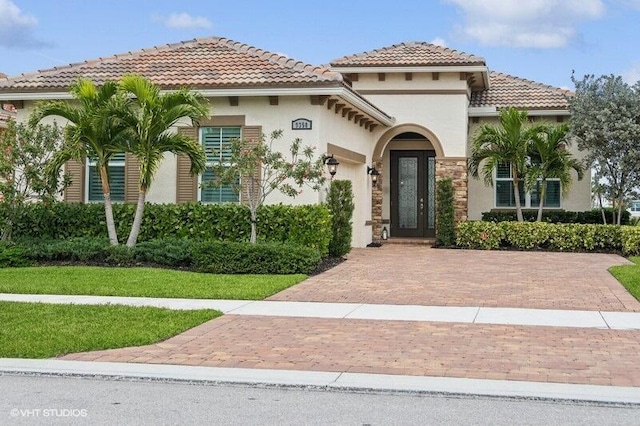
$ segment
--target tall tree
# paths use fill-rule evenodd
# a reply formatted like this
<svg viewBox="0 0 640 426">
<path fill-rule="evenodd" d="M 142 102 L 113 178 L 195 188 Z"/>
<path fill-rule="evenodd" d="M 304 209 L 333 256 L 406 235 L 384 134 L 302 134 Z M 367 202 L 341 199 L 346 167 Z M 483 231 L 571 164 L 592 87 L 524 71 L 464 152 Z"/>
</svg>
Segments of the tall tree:
<svg viewBox="0 0 640 426">
<path fill-rule="evenodd" d="M 526 179 L 528 164 L 528 154 L 529 146 L 535 134 L 540 133 L 540 126 L 528 126 L 528 113 L 512 107 L 500 111 L 500 125 L 483 124 L 472 141 L 469 163 L 469 173 L 477 179 L 481 172 L 487 185 L 493 186 L 494 178 L 494 172 L 498 166 L 509 164 L 511 172 L 516 213 L 518 221 L 523 222 L 522 206 L 520 200 L 520 190 L 521 180 Z"/>
<path fill-rule="evenodd" d="M 138 75 L 127 75 L 120 80 L 120 91 L 126 95 L 133 97 L 131 105 L 125 111 L 113 111 L 114 115 L 120 116 L 125 125 L 128 145 L 126 149 L 138 159 L 140 172 L 137 206 L 133 223 L 127 242 L 128 247 L 135 247 L 143 218 L 146 196 L 165 153 L 184 154 L 191 160 L 191 174 L 199 174 L 205 170 L 205 154 L 201 145 L 187 136 L 173 132 L 172 128 L 181 120 L 187 118 L 195 123 L 209 114 L 209 108 L 202 96 L 185 89 L 161 94 L 158 86 Z"/>
<path fill-rule="evenodd" d="M 584 170 L 582 165 L 567 149 L 570 145 L 568 138 L 569 128 L 567 124 L 560 125 L 547 125 L 541 128 L 539 133 L 534 135 L 530 148 L 530 167 L 527 176 L 527 187 L 532 189 L 538 187 L 539 203 L 537 217 L 537 221 L 541 221 L 547 189 L 548 179 L 559 179 L 563 197 L 568 194 L 572 181 L 571 170 L 575 171 L 579 181 L 584 177 Z"/>
<path fill-rule="evenodd" d="M 257 240 L 257 213 L 260 206 L 264 203 L 271 193 L 277 190 L 288 196 L 293 197 L 297 196 L 301 187 L 306 185 L 317 191 L 325 181 L 323 174 L 324 166 L 322 158 L 314 159 L 314 150 L 310 146 L 303 147 L 300 139 L 295 139 L 289 147 L 289 156 L 274 148 L 273 144 L 282 137 L 282 129 L 272 132 L 268 144 L 263 134 L 259 140 L 236 139 L 231 142 L 229 164 L 215 163 L 211 166 L 216 180 L 204 184 L 212 186 L 230 185 L 237 194 L 241 193 L 250 211 L 251 231 L 250 242 L 255 244 Z"/>
<path fill-rule="evenodd" d="M 587 163 L 596 169 L 602 178 L 601 183 L 606 186 L 606 191 L 611 197 L 615 213 L 615 223 L 620 224 L 622 211 L 628 198 L 640 184 L 640 81 L 633 86 L 624 82 L 620 76 L 609 75 L 598 77 L 587 75 L 581 81 L 571 76 L 576 88 L 575 95 L 568 100 L 571 113 L 570 127 L 572 135 L 577 139 L 579 150 L 585 150 Z"/>
<path fill-rule="evenodd" d="M 70 86 L 70 93 L 77 102 L 71 103 L 64 101 L 52 101 L 37 105 L 30 119 L 30 124 L 35 125 L 47 116 L 58 116 L 66 119 L 68 123 L 65 128 L 65 141 L 63 146 L 54 156 L 50 169 L 52 175 L 57 176 L 66 162 L 70 160 L 85 162 L 88 157 L 95 160 L 101 183 L 104 200 L 105 215 L 109 239 L 112 245 L 117 245 L 118 241 L 112 209 L 108 164 L 110 159 L 117 153 L 124 152 L 124 143 L 122 137 L 124 128 L 118 120 L 110 111 L 122 110 L 125 106 L 127 101 L 124 97 L 118 95 L 118 87 L 115 82 L 107 81 L 101 87 L 97 87 L 90 80 L 81 79 Z"/>
<path fill-rule="evenodd" d="M 57 179 L 51 179 L 46 171 L 52 162 L 55 154 L 62 146 L 62 132 L 57 125 L 42 125 L 32 126 L 10 121 L 6 130 L 0 134 L 0 200 L 0 207 L 2 211 L 0 219 L 0 232 L 2 240 L 11 240 L 16 217 L 21 207 L 27 202 L 35 201 L 54 202 L 57 195 L 61 194 L 69 182 L 66 178 L 61 182 Z"/>
</svg>

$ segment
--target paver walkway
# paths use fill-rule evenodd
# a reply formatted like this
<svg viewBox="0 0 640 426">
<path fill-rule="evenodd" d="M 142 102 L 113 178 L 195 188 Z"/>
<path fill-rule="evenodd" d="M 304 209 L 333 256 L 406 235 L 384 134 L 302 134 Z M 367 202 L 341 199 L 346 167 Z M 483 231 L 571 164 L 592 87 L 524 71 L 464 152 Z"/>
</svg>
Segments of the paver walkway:
<svg viewBox="0 0 640 426">
<path fill-rule="evenodd" d="M 540 252 L 447 250 L 420 246 L 386 245 L 380 248 L 354 249 L 348 256 L 349 260 L 326 272 L 277 294 L 267 300 L 272 300 L 439 306 L 474 306 L 611 311 L 640 311 L 640 302 L 633 298 L 607 270 L 611 266 L 631 263 L 618 255 L 605 254 Z"/>
<path fill-rule="evenodd" d="M 319 371 L 514 380 L 625 386 L 640 386 L 640 330 L 616 330 L 604 328 L 527 325 L 471 322 L 442 322 L 344 318 L 287 317 L 252 314 L 249 310 L 242 315 L 228 314 L 161 343 L 147 346 L 67 355 L 64 360 L 120 362 L 270 369 Z M 386 246 L 379 249 L 355 249 L 348 261 L 329 271 L 273 296 L 270 300 L 340 302 L 412 305 L 469 306 L 481 307 L 546 308 L 592 311 L 621 311 L 610 315 L 635 316 L 640 306 L 606 270 L 612 265 L 629 263 L 616 255 L 442 250 L 410 246 Z M 396 315 L 406 311 L 406 307 L 397 310 Z"/>
</svg>

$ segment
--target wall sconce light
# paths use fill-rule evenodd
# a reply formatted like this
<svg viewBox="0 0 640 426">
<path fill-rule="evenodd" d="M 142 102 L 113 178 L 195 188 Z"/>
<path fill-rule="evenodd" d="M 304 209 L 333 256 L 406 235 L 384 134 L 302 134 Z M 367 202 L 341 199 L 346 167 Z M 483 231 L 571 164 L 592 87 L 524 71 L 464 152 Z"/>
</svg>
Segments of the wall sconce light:
<svg viewBox="0 0 640 426">
<path fill-rule="evenodd" d="M 326 164 L 328 168 L 329 173 L 333 179 L 337 171 L 337 167 L 340 163 L 334 158 L 333 154 L 329 154 L 331 155 L 325 155 L 324 158 L 324 164 Z"/>
<path fill-rule="evenodd" d="M 376 185 L 378 180 L 378 177 L 380 174 L 375 167 L 371 167 L 367 166 L 367 174 L 370 175 L 371 175 L 371 179 L 373 184 Z"/>
</svg>

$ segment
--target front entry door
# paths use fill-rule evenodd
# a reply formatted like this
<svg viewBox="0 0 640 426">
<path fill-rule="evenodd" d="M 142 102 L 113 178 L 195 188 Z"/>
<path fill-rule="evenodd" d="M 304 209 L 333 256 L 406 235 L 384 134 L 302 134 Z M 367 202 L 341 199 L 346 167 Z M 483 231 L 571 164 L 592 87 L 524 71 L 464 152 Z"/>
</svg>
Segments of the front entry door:
<svg viewBox="0 0 640 426">
<path fill-rule="evenodd" d="M 390 235 L 394 237 L 435 237 L 435 151 L 407 151 L 391 150 L 391 212 Z"/>
</svg>

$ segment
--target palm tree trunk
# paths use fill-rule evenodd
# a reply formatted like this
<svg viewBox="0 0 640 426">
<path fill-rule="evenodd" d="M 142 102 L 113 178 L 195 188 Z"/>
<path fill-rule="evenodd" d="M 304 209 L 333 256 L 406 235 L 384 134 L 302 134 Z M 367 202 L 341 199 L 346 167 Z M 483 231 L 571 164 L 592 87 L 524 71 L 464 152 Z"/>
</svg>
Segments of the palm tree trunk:
<svg viewBox="0 0 640 426">
<path fill-rule="evenodd" d="M 108 178 L 107 169 L 106 165 L 102 165 L 99 167 L 99 171 L 101 179 L 101 183 L 103 191 L 104 206 L 105 212 L 105 218 L 107 226 L 108 235 L 111 245 L 118 245 L 119 243 L 117 234 L 113 214 L 112 204 L 110 196 L 110 186 Z"/>
<path fill-rule="evenodd" d="M 540 197 L 537 216 L 536 222 L 541 222 L 542 220 L 543 209 L 544 201 L 546 194 L 546 188 L 547 184 L 546 180 L 543 179 L 541 182 L 540 192 L 539 197 Z"/>
<path fill-rule="evenodd" d="M 517 171 L 513 170 L 513 185 L 515 201 L 517 219 L 519 223 L 524 221 L 521 205 L 520 203 L 519 188 L 519 183 Z"/>
<path fill-rule="evenodd" d="M 144 209 L 146 196 L 146 190 L 141 188 L 140 188 L 138 197 L 137 206 L 135 214 L 133 223 L 131 229 L 127 242 L 127 247 L 131 248 L 135 246 L 139 235 L 142 221 L 144 213 Z"/>
</svg>

